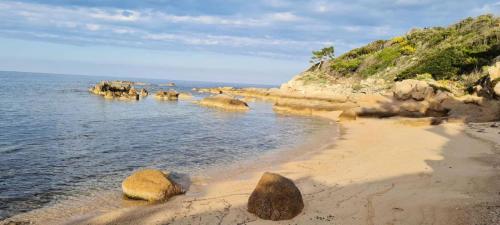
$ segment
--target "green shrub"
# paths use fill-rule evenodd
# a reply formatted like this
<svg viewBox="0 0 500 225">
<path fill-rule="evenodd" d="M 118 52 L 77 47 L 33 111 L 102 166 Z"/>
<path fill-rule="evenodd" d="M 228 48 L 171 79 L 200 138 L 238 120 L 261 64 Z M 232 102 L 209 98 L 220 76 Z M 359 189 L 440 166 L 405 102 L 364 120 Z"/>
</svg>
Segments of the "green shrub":
<svg viewBox="0 0 500 225">
<path fill-rule="evenodd" d="M 415 53 L 416 49 L 410 45 L 404 45 L 406 46 L 402 46 L 400 49 L 401 54 L 406 55 L 410 55 L 414 53 Z"/>
<path fill-rule="evenodd" d="M 400 74 L 397 77 L 398 80 L 413 78 L 418 74 L 422 74 L 427 73 L 432 74 L 434 79 L 439 80 L 446 79 L 450 79 L 457 75 L 462 69 L 462 68 L 467 66 L 470 61 L 469 57 L 461 50 L 452 47 L 441 51 L 438 51 L 434 53 L 420 61 L 420 63 L 415 66 L 411 67 Z"/>
<path fill-rule="evenodd" d="M 415 79 L 424 81 L 433 80 L 433 78 L 432 74 L 428 73 L 423 73 L 425 74 L 417 74 L 415 77 Z"/>
<path fill-rule="evenodd" d="M 342 74 L 345 74 L 353 72 L 357 70 L 362 61 L 360 58 L 354 58 L 356 59 L 341 60 L 343 59 L 338 60 L 334 60 L 332 65 L 331 66 L 332 70 L 333 70 Z"/>
<path fill-rule="evenodd" d="M 368 77 L 373 75 L 378 72 L 387 68 L 394 65 L 397 58 L 401 56 L 401 54 L 398 47 L 389 47 L 385 48 L 377 53 L 376 52 L 374 63 L 371 64 L 361 71 L 361 75 L 364 77 Z"/>
</svg>

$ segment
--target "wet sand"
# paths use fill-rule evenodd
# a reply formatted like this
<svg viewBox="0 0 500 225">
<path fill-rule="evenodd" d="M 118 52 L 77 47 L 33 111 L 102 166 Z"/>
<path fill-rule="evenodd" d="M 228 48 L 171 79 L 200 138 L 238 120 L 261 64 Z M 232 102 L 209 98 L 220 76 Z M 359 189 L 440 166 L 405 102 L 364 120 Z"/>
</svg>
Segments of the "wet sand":
<svg viewBox="0 0 500 225">
<path fill-rule="evenodd" d="M 311 156 L 247 171 L 234 176 L 201 185 L 198 190 L 190 190 L 186 195 L 176 197 L 160 205 L 132 207 L 71 218 L 58 218 L 55 214 L 52 221 L 44 221 L 40 224 L 55 224 L 55 221 L 65 221 L 59 224 L 322 224 L 456 224 L 498 224 L 500 220 L 500 148 L 500 129 L 491 123 L 477 124 L 447 123 L 433 127 L 418 119 L 360 119 L 356 121 L 343 123 L 344 133 L 334 146 L 327 147 Z M 292 220 L 275 222 L 262 220 L 246 211 L 246 201 L 263 171 L 277 172 L 294 180 L 303 194 L 305 205 L 303 212 Z"/>
</svg>

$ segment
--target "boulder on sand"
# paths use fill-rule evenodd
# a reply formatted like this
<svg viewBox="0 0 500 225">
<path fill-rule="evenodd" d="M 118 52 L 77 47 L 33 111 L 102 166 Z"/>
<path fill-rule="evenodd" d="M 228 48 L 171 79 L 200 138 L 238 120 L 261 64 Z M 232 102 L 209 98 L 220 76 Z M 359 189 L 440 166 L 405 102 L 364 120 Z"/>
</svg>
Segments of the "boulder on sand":
<svg viewBox="0 0 500 225">
<path fill-rule="evenodd" d="M 304 206 L 303 200 L 300 191 L 291 180 L 278 174 L 266 172 L 264 173 L 250 197 L 248 201 L 248 212 L 252 213 L 263 219 L 270 220 L 285 220 L 293 218 L 301 212 Z"/>
<path fill-rule="evenodd" d="M 131 175 L 125 179 L 122 183 L 122 189 L 124 194 L 128 197 L 134 199 L 140 199 L 150 201 L 162 201 L 166 200 L 172 196 L 184 193 L 181 186 L 170 179 L 168 175 L 164 174 L 162 171 L 154 169 L 146 169 L 135 172 Z"/>
<path fill-rule="evenodd" d="M 179 94 L 179 93 L 174 90 L 171 90 L 165 91 L 159 90 L 155 95 L 156 98 L 160 100 L 171 100 L 169 101 L 175 100 L 173 101 L 178 100 Z"/>
<path fill-rule="evenodd" d="M 213 96 L 207 97 L 198 102 L 201 105 L 211 107 L 215 107 L 228 110 L 233 110 L 242 111 L 247 110 L 249 109 L 248 104 L 244 102 L 227 95 L 226 95 L 221 94 Z"/>
<path fill-rule="evenodd" d="M 394 97 L 395 97 L 399 100 L 406 100 L 413 99 L 419 101 L 421 101 L 432 96 L 434 94 L 434 90 L 427 82 L 418 80 L 409 79 L 398 82 L 396 82 L 394 86 Z"/>
</svg>

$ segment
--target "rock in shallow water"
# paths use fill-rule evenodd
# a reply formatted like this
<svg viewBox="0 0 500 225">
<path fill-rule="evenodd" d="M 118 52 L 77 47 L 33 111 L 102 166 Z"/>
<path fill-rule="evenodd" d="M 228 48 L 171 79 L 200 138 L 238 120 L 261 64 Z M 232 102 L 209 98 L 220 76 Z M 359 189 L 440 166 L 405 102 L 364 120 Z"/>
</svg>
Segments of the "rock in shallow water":
<svg viewBox="0 0 500 225">
<path fill-rule="evenodd" d="M 161 171 L 153 169 L 145 169 L 136 172 L 131 175 L 125 179 L 122 183 L 122 189 L 124 194 L 128 197 L 135 199 L 140 199 L 150 201 L 162 201 L 166 200 L 172 196 L 184 193 L 181 186 L 173 181 L 165 174 Z"/>
<path fill-rule="evenodd" d="M 304 206 L 303 200 L 300 191 L 291 180 L 278 174 L 266 172 L 264 173 L 256 187 L 249 198 L 247 207 L 249 212 L 254 214 L 263 219 L 272 220 L 285 220 L 293 218 L 301 212 Z"/>
<path fill-rule="evenodd" d="M 160 100 L 165 100 L 174 101 L 178 100 L 179 96 L 179 93 L 177 91 L 173 90 L 164 91 L 160 90 L 155 95 L 156 98 Z"/>
<path fill-rule="evenodd" d="M 219 95 L 207 97 L 198 102 L 200 103 L 198 104 L 205 106 L 211 107 L 215 107 L 227 110 L 239 110 L 243 111 L 249 109 L 247 103 L 240 100 L 227 95 L 219 94 Z"/>
</svg>

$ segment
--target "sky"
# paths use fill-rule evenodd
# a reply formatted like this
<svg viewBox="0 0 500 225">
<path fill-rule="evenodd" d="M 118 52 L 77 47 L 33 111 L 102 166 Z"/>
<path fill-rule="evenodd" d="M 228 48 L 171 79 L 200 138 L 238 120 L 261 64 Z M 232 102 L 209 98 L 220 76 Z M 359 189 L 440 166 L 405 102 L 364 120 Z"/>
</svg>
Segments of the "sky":
<svg viewBox="0 0 500 225">
<path fill-rule="evenodd" d="M 330 45 L 334 45 L 336 55 L 379 39 L 386 39 L 403 34 L 413 28 L 418 28 L 449 25 L 467 17 L 490 13 L 498 15 L 500 11 L 500 0 L 299 0 L 94 0 L 28 0 L 18 1 L 0 0 L 0 70 L 50 73 L 169 79 L 261 84 L 281 84 L 308 67 L 311 51 Z"/>
</svg>

